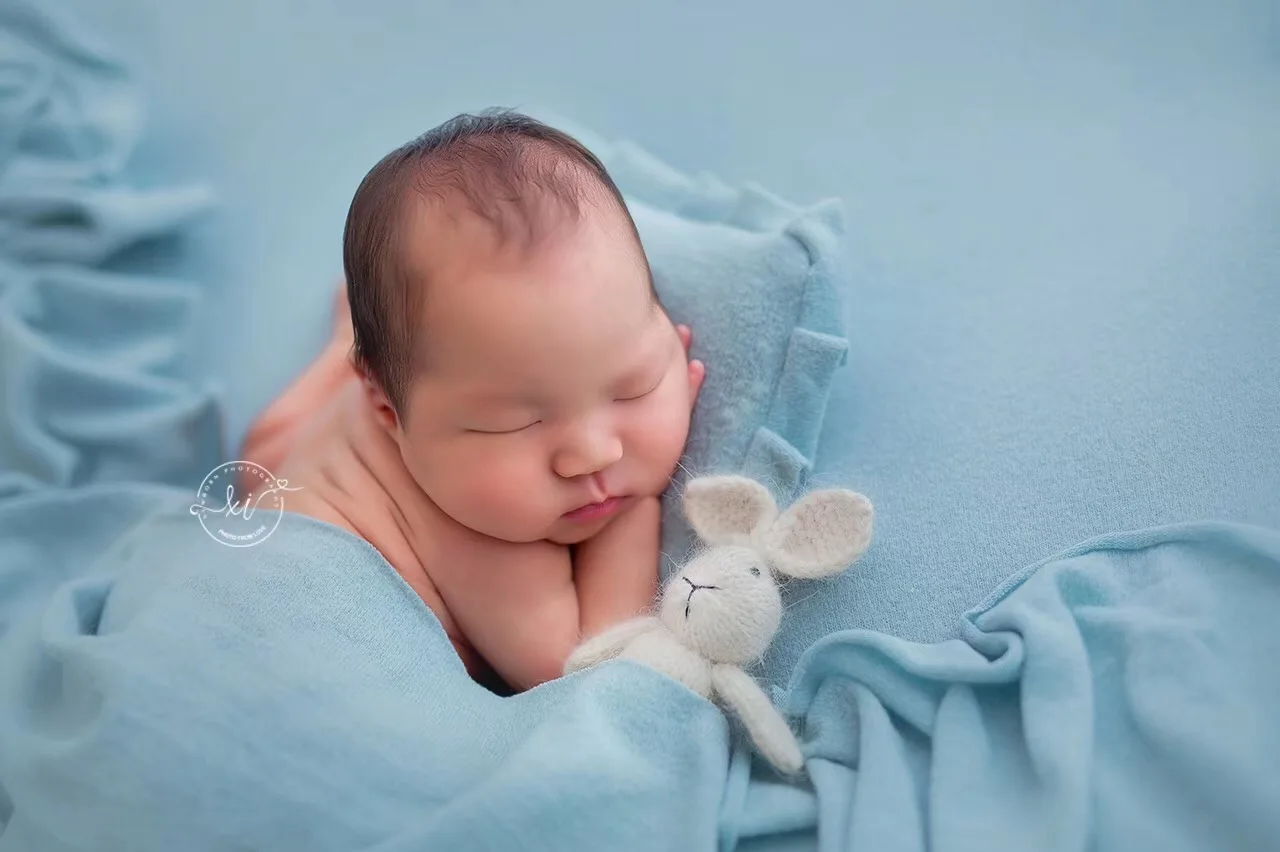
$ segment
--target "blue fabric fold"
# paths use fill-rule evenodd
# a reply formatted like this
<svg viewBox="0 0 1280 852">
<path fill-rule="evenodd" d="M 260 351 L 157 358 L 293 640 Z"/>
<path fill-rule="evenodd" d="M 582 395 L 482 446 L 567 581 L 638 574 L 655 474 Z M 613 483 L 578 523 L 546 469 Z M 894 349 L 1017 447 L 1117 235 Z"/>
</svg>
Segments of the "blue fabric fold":
<svg viewBox="0 0 1280 852">
<path fill-rule="evenodd" d="M 0 840 L 0 849 L 466 849 L 711 848 L 727 765 L 728 725 L 713 705 L 638 665 L 557 682 L 512 699 L 499 699 L 471 681 L 432 612 L 370 545 L 341 530 L 288 512 L 270 538 L 251 548 L 229 548 L 214 540 L 187 511 L 193 493 L 114 484 L 0 503 L 0 587 L 12 603 L 15 577 L 48 579 L 28 586 L 0 644 L 0 785 L 13 805 Z M 60 524 L 89 519 L 69 548 Z"/>
<path fill-rule="evenodd" d="M 1280 777 L 1274 770 L 1280 747 L 1274 709 L 1280 701 L 1280 631 L 1273 616 L 1280 599 L 1280 533 L 1253 527 L 1205 522 L 1105 536 L 1026 569 L 966 616 L 964 638 L 932 645 L 916 644 L 864 630 L 829 635 L 804 653 L 783 704 L 804 723 L 816 801 L 819 848 L 924 850 L 1265 849 L 1280 843 Z"/>
<path fill-rule="evenodd" d="M 142 122 L 142 105 L 137 97 L 128 68 L 114 50 L 55 6 L 16 0 L 0 6 L 0 135 L 0 187 L 64 185 L 110 180 L 125 165 L 135 146 Z"/>
<path fill-rule="evenodd" d="M 733 849 L 808 833 L 819 850 L 1262 849 L 1280 841 L 1277 725 L 1280 582 L 1280 533 L 1203 523 L 1106 537 L 1032 567 L 969 616 L 965 638 L 926 646 L 867 631 L 831 634 L 808 651 L 779 702 L 797 721 L 808 760 L 806 784 L 751 774 L 750 757 L 715 706 L 638 664 L 615 663 L 503 700 L 471 683 L 437 620 L 374 549 L 342 530 L 287 512 L 270 538 L 253 548 L 228 548 L 208 536 L 186 509 L 192 497 L 174 489 L 111 484 L 0 501 L 0 801 L 7 801 L 0 849 L 509 849 Z"/>
<path fill-rule="evenodd" d="M 136 143 L 142 109 L 127 68 L 108 47 L 44 5 L 16 2 L 0 5 L 0 203 L 0 399 L 5 416 L 0 425 L 0 497 L 49 485 L 62 487 L 105 481 L 198 482 L 222 453 L 221 423 L 213 393 L 198 387 L 185 370 L 188 336 L 202 293 L 190 283 L 110 269 L 110 262 L 128 249 L 176 235 L 213 197 L 201 185 L 136 188 L 120 176 Z"/>
</svg>

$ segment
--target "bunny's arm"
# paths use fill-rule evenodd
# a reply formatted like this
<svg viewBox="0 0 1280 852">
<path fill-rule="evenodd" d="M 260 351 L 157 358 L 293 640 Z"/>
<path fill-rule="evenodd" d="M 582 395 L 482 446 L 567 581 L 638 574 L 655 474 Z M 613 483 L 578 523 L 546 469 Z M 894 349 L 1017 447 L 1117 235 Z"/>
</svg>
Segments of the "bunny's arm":
<svg viewBox="0 0 1280 852">
<path fill-rule="evenodd" d="M 653 616 L 642 616 L 617 624 L 582 642 L 570 655 L 565 665 L 565 675 L 570 674 L 598 664 L 618 656 L 633 639 L 660 626 L 660 622 Z"/>
<path fill-rule="evenodd" d="M 787 723 L 759 685 L 739 667 L 720 663 L 713 668 L 712 679 L 714 690 L 719 699 L 739 717 L 760 753 L 779 770 L 787 774 L 796 774 L 803 768 L 804 760 L 794 734 Z"/>
</svg>

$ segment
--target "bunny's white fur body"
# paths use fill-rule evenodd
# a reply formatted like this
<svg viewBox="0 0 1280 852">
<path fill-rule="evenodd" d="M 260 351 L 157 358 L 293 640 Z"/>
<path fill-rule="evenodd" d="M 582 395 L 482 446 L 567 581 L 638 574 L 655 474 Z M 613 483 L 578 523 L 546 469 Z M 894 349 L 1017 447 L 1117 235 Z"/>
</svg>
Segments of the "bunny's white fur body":
<svg viewBox="0 0 1280 852">
<path fill-rule="evenodd" d="M 840 488 L 811 492 L 781 515 L 768 491 L 759 482 L 735 475 L 694 478 L 686 490 L 684 508 L 693 529 L 708 546 L 665 584 L 655 615 L 627 621 L 583 642 L 566 663 L 567 674 L 612 659 L 628 659 L 646 665 L 736 712 L 761 754 L 783 773 L 796 773 L 803 767 L 803 757 L 792 731 L 759 685 L 740 667 L 762 657 L 781 623 L 782 605 L 774 574 L 807 579 L 838 573 L 862 555 L 871 541 L 873 509 L 866 497 Z"/>
<path fill-rule="evenodd" d="M 644 664 L 669 677 L 680 682 L 690 689 L 706 697 L 710 697 L 712 693 L 712 663 L 677 639 L 669 631 L 653 629 L 635 638 L 619 653 L 619 658 L 627 659 Z"/>
</svg>

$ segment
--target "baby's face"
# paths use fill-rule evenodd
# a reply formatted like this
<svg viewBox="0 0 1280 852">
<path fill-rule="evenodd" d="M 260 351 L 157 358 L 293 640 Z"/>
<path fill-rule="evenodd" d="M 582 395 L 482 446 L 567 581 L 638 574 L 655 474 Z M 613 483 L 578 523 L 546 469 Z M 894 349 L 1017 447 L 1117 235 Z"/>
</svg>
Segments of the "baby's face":
<svg viewBox="0 0 1280 852">
<path fill-rule="evenodd" d="M 487 227 L 466 218 L 446 223 L 452 248 L 446 258 L 419 259 L 432 272 L 422 327 L 427 365 L 411 387 L 407 415 L 396 433 L 403 459 L 416 482 L 440 509 L 463 525 L 490 537 L 516 542 L 547 540 L 567 544 L 583 541 L 599 531 L 634 498 L 660 494 L 677 464 L 687 437 L 693 400 L 686 352 L 670 319 L 653 299 L 640 251 L 621 216 L 590 210 L 579 223 L 567 223 L 541 246 L 524 253 L 499 246 Z"/>
</svg>

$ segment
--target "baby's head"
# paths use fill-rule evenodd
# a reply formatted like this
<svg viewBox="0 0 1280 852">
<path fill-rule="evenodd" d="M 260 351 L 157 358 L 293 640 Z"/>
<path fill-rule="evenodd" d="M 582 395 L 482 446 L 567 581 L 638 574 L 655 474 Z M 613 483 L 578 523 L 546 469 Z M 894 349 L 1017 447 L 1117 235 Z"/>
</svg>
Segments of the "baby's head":
<svg viewBox="0 0 1280 852">
<path fill-rule="evenodd" d="M 579 542 L 596 533 L 625 500 L 573 514 L 588 503 L 660 494 L 683 452 L 693 401 L 687 357 L 675 328 L 657 300 L 646 256 L 623 198 L 599 161 L 569 136 L 521 115 L 506 112 L 458 117 L 389 154 L 368 173 L 355 194 L 345 227 L 344 262 L 355 338 L 354 359 L 378 418 L 397 443 L 407 469 L 428 498 L 457 522 L 490 537 L 511 541 Z"/>
</svg>

